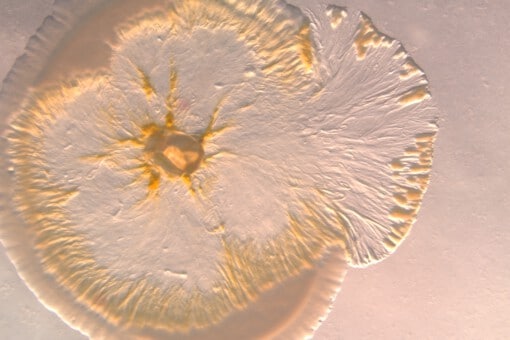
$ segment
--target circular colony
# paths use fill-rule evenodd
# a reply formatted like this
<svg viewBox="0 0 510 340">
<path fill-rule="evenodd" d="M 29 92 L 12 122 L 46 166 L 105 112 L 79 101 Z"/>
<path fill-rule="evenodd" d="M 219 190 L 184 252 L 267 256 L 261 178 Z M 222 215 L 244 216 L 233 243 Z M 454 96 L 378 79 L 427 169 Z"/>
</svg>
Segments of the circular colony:
<svg viewBox="0 0 510 340">
<path fill-rule="evenodd" d="M 428 184 L 437 116 L 424 75 L 398 42 L 380 33 L 365 14 L 340 7 L 317 4 L 293 6 L 281 1 L 257 0 L 233 1 L 95 1 L 86 4 L 74 1 L 56 5 L 55 14 L 47 19 L 29 46 L 4 83 L 1 100 L 3 135 L 1 189 L 1 238 L 18 272 L 42 301 L 75 328 L 92 337 L 126 338 L 143 336 L 157 338 L 181 337 L 299 336 L 312 333 L 326 313 L 348 266 L 363 267 L 381 260 L 393 252 L 409 232 Z"/>
</svg>

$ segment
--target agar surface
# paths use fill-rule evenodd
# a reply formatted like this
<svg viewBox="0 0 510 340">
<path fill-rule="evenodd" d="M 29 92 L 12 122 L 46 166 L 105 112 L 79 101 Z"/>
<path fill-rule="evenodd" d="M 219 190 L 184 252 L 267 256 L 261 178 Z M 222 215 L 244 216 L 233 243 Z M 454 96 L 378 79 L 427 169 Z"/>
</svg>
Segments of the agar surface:
<svg viewBox="0 0 510 340">
<path fill-rule="evenodd" d="M 331 249 L 342 249 L 350 266 L 363 267 L 381 260 L 393 252 L 410 231 L 429 181 L 437 114 L 430 97 L 425 76 L 399 43 L 379 32 L 365 14 L 339 7 L 316 4 L 298 8 L 276 0 L 160 2 L 158 10 L 132 18 L 118 28 L 107 67 L 77 76 L 73 81 L 33 87 L 13 116 L 7 134 L 14 206 L 12 213 L 21 215 L 41 269 L 81 306 L 99 315 L 106 323 L 124 330 L 157 330 L 169 334 L 206 328 L 217 324 L 256 301 L 260 295 L 318 265 Z M 16 231 L 16 226 L 2 226 L 4 240 Z M 20 247 L 10 253 L 15 261 L 27 256 Z M 56 302 L 48 302 L 65 319 L 69 317 Z M 95 326 L 77 324 L 84 333 L 91 334 Z M 47 291 L 28 279 L 34 290 Z M 330 302 L 324 303 L 324 315 Z"/>
</svg>

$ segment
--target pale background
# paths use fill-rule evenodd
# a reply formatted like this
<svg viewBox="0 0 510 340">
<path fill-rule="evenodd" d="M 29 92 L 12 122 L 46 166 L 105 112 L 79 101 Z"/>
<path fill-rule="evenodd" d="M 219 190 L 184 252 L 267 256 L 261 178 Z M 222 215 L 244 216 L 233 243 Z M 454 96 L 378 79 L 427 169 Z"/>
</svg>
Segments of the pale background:
<svg viewBox="0 0 510 340">
<path fill-rule="evenodd" d="M 420 67 L 424 69 L 430 81 L 433 94 L 442 112 L 439 137 L 436 146 L 432 182 L 413 232 L 400 249 L 384 262 L 365 270 L 351 270 L 330 315 L 316 335 L 318 339 L 510 339 L 510 221 L 510 179 L 510 86 L 506 86 L 510 79 L 510 2 L 481 0 L 433 1 L 345 0 L 334 3 L 365 11 L 381 31 L 401 41 Z M 21 281 L 0 246 L 0 339 L 85 339 L 43 307 Z M 51 11 L 52 0 L 0 0 L 0 79 L 4 78 L 17 56 L 21 54 L 28 39 Z"/>
</svg>

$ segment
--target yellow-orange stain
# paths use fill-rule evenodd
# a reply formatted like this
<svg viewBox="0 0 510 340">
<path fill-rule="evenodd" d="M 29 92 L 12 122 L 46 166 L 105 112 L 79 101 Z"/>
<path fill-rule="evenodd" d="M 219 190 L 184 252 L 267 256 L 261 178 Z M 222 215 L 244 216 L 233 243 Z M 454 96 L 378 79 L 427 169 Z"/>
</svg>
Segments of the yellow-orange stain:
<svg viewBox="0 0 510 340">
<path fill-rule="evenodd" d="M 410 147 L 405 150 L 405 155 L 414 156 L 418 156 L 422 153 L 421 152 L 417 147 Z"/>
<path fill-rule="evenodd" d="M 330 18 L 331 26 L 334 30 L 335 29 L 342 24 L 343 19 L 347 17 L 347 12 L 345 8 L 334 6 L 329 6 L 327 9 L 326 13 L 329 18 Z"/>
<path fill-rule="evenodd" d="M 424 100 L 425 99 L 430 97 L 430 94 L 426 85 L 421 85 L 412 89 L 405 93 L 400 97 L 398 102 L 403 106 L 406 106 L 418 103 Z"/>
<path fill-rule="evenodd" d="M 225 226 L 224 224 L 220 224 L 214 228 L 210 230 L 208 230 L 208 233 L 213 234 L 221 234 L 225 232 Z"/>
<path fill-rule="evenodd" d="M 394 170 L 401 170 L 405 167 L 399 159 L 395 159 L 390 163 L 390 167 Z"/>
<path fill-rule="evenodd" d="M 401 208 L 396 207 L 391 211 L 390 215 L 393 219 L 400 220 L 406 220 L 413 216 L 413 212 L 412 210 L 408 210 Z"/>
<path fill-rule="evenodd" d="M 309 71 L 312 69 L 313 61 L 313 50 L 311 37 L 310 24 L 306 23 L 307 24 L 303 24 L 298 34 L 299 44 L 297 45 L 299 48 L 299 52 L 300 58 L 302 62 Z"/>
<path fill-rule="evenodd" d="M 200 134 L 199 141 L 202 143 L 206 142 L 209 139 L 216 135 L 225 131 L 230 127 L 226 126 L 215 128 L 215 124 L 217 120 L 220 111 L 225 101 L 228 100 L 228 95 L 225 95 L 219 100 L 212 113 L 207 126 L 201 135 Z"/>
<path fill-rule="evenodd" d="M 182 181 L 186 186 L 188 190 L 188 191 L 192 196 L 196 195 L 196 191 L 193 186 L 191 175 L 185 174 L 181 176 Z"/>
<path fill-rule="evenodd" d="M 171 69 L 169 79 L 169 91 L 166 97 L 165 103 L 167 108 L 166 121 L 165 123 L 167 128 L 173 127 L 174 123 L 174 115 L 176 110 L 178 79 L 178 75 L 175 69 L 174 63 L 172 61 L 170 64 Z"/>
<path fill-rule="evenodd" d="M 422 193 L 421 191 L 413 188 L 408 188 L 406 192 L 406 196 L 409 201 L 418 201 L 421 199 Z"/>
<path fill-rule="evenodd" d="M 415 146 L 406 148 L 403 157 L 395 159 L 389 164 L 393 172 L 393 178 L 400 182 L 403 177 L 406 183 L 405 185 L 397 185 L 397 189 L 393 197 L 396 204 L 390 212 L 389 217 L 395 222 L 392 227 L 391 232 L 384 241 L 385 248 L 389 251 L 394 251 L 396 248 L 408 234 L 419 210 L 421 200 L 427 188 L 430 178 L 429 173 L 432 163 L 432 148 L 436 133 L 434 132 L 419 133 L 415 137 Z"/>
<path fill-rule="evenodd" d="M 357 34 L 354 40 L 353 45 L 356 51 L 357 57 L 360 60 L 365 58 L 369 48 L 372 47 L 377 48 L 379 47 L 390 46 L 393 40 L 384 35 L 378 31 L 377 31 L 372 22 L 365 14 L 361 14 L 360 21 Z"/>
<path fill-rule="evenodd" d="M 400 72 L 400 79 L 404 80 L 409 79 L 417 75 L 419 75 L 423 73 L 412 59 L 408 57 L 406 61 L 402 66 L 402 70 Z"/>
<path fill-rule="evenodd" d="M 407 197 L 401 194 L 395 194 L 393 197 L 397 204 L 401 205 L 405 205 L 407 202 Z"/>
<path fill-rule="evenodd" d="M 139 68 L 137 68 L 137 70 L 140 76 L 142 84 L 141 85 L 142 88 L 147 97 L 150 97 L 156 93 L 155 89 L 151 82 L 149 75 Z"/>
<path fill-rule="evenodd" d="M 151 172 L 148 184 L 148 189 L 151 191 L 155 191 L 159 188 L 160 180 L 161 175 L 157 172 L 153 171 L 154 172 Z"/>
</svg>

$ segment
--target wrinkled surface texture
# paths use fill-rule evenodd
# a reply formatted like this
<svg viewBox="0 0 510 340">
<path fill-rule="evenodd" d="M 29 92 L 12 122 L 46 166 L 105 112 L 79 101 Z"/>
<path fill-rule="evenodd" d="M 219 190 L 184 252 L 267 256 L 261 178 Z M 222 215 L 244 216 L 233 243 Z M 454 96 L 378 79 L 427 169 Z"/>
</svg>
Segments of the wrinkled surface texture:
<svg viewBox="0 0 510 340">
<path fill-rule="evenodd" d="M 428 184 L 437 116 L 424 75 L 399 42 L 379 32 L 366 14 L 342 7 L 312 3 L 296 7 L 280 1 L 198 1 L 98 2 L 87 3 L 57 2 L 54 13 L 39 30 L 40 39 L 34 39 L 5 82 L 2 94 L 2 175 L 2 239 L 21 276 L 44 303 L 75 328 L 92 337 L 125 338 L 143 336 L 157 338 L 212 335 L 223 336 L 301 336 L 313 333 L 335 296 L 347 266 L 364 267 L 382 260 L 394 251 L 411 230 Z M 272 313 L 281 316 L 253 324 L 253 320 Z"/>
</svg>

